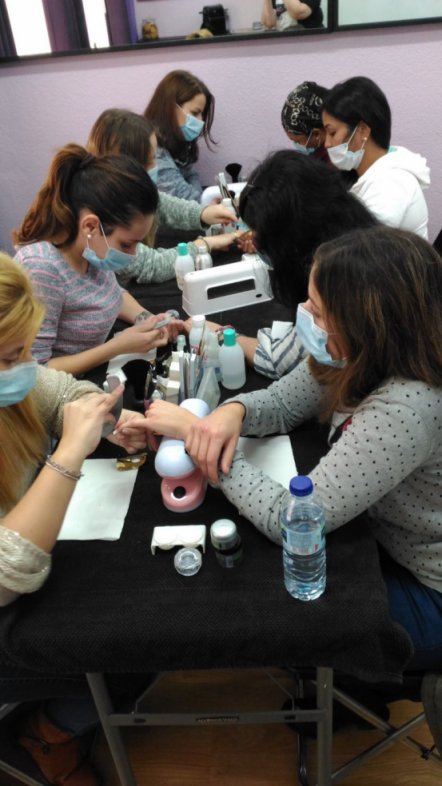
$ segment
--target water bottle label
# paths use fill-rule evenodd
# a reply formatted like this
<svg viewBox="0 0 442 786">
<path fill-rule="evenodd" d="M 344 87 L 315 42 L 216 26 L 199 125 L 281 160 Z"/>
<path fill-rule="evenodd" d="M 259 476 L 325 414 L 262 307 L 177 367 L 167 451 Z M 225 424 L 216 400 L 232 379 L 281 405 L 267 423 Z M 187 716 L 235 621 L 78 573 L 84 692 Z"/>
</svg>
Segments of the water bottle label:
<svg viewBox="0 0 442 786">
<path fill-rule="evenodd" d="M 325 535 L 324 528 L 306 532 L 297 532 L 283 528 L 282 533 L 285 548 L 289 553 L 304 556 L 313 555 L 323 549 L 325 545 Z"/>
</svg>

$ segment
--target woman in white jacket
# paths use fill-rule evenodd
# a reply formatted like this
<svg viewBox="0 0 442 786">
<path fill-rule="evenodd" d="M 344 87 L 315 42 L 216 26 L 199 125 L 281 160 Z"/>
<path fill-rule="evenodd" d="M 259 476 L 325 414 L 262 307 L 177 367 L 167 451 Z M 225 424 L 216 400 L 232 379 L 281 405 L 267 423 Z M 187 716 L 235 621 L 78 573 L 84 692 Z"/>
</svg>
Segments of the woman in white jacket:
<svg viewBox="0 0 442 786">
<path fill-rule="evenodd" d="M 373 81 L 365 77 L 353 77 L 334 86 L 329 92 L 324 102 L 323 123 L 326 133 L 325 143 L 331 162 L 341 170 L 355 170 L 358 177 L 351 190 L 364 204 L 379 221 L 390 226 L 408 230 L 428 239 L 428 211 L 423 191 L 430 183 L 430 172 L 425 158 L 402 147 L 390 146 L 391 124 L 391 111 L 385 95 Z"/>
</svg>

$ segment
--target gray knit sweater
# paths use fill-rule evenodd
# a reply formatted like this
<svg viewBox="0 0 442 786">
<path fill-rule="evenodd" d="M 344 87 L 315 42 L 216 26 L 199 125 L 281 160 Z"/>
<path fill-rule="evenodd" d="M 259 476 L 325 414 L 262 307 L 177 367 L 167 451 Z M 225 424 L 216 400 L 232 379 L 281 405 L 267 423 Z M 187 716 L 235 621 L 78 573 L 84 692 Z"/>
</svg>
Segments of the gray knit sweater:
<svg viewBox="0 0 442 786">
<path fill-rule="evenodd" d="M 331 437 L 337 427 L 348 421 L 342 435 L 311 473 L 311 478 L 324 506 L 328 531 L 335 529 L 368 509 L 375 536 L 393 558 L 408 569 L 425 585 L 442 592 L 442 390 L 433 388 L 422 382 L 390 378 L 360 403 L 352 412 L 334 414 L 330 433 Z M 229 399 L 242 402 L 247 410 L 241 434 L 261 436 L 288 432 L 302 422 L 320 414 L 323 404 L 324 389 L 314 379 L 308 367 L 307 360 L 303 360 L 293 371 L 263 390 Z M 273 541 L 280 543 L 279 514 L 290 493 L 247 462 L 238 450 L 228 476 L 219 476 L 221 489 L 243 515 Z"/>
<path fill-rule="evenodd" d="M 20 593 L 36 591 L 43 584 L 50 572 L 51 556 L 31 542 L 5 527 L 1 526 L 1 518 L 4 514 L 0 509 L 0 607 L 12 602 Z M 39 366 L 37 370 L 37 382 L 34 391 L 40 413 L 48 435 L 48 448 L 50 438 L 61 434 L 64 404 L 79 398 L 87 393 L 100 390 L 93 384 L 86 381 L 77 381 L 70 374 L 45 367 Z M 23 494 L 30 487 L 35 475 L 35 468 L 31 466 L 22 483 Z"/>
<path fill-rule="evenodd" d="M 136 260 L 118 274 L 119 282 L 124 284 L 133 279 L 140 283 L 162 282 L 175 277 L 175 262 L 177 254 L 177 248 L 152 248 L 140 242 L 137 246 Z M 159 206 L 156 217 L 159 225 L 165 225 L 178 229 L 189 231 L 201 232 L 203 228 L 201 221 L 201 213 L 204 208 L 197 202 L 179 198 L 159 191 Z M 198 252 L 197 246 L 193 243 L 188 243 L 189 253 L 195 258 Z"/>
</svg>

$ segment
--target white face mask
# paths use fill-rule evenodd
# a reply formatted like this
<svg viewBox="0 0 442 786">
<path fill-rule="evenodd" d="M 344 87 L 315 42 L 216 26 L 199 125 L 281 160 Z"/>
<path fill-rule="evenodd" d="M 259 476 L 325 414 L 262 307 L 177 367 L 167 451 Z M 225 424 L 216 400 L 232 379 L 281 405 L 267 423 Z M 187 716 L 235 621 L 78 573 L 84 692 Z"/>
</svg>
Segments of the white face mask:
<svg viewBox="0 0 442 786">
<path fill-rule="evenodd" d="M 347 142 L 328 148 L 328 153 L 330 160 L 338 169 L 348 171 L 359 167 L 365 151 L 365 140 L 363 143 L 362 148 L 356 151 L 352 151 L 348 150 L 348 146 L 354 135 L 358 126 L 356 126 Z"/>
</svg>

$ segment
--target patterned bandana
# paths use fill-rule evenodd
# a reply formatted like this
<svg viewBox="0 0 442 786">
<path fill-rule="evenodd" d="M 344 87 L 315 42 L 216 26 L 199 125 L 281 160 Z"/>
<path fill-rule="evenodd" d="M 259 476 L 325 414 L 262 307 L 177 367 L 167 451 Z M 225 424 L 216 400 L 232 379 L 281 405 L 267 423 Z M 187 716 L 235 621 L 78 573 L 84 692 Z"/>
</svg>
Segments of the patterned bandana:
<svg viewBox="0 0 442 786">
<path fill-rule="evenodd" d="M 313 128 L 322 128 L 322 109 L 324 101 L 328 91 L 327 89 L 318 85 L 314 82 L 303 82 L 292 91 L 288 96 L 283 107 L 281 115 L 282 124 L 284 129 L 287 133 L 309 135 Z"/>
</svg>

